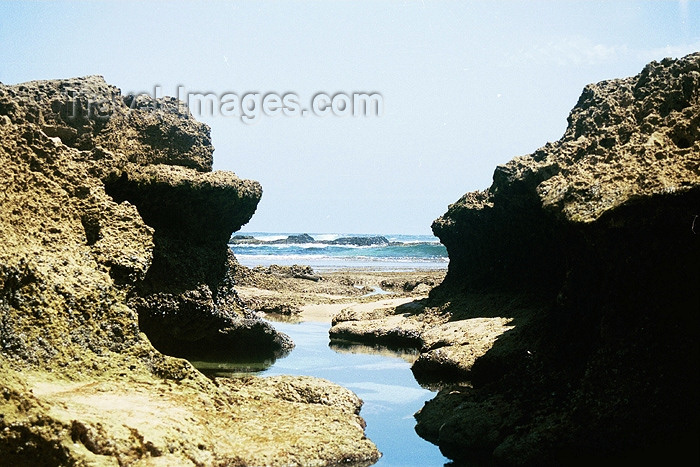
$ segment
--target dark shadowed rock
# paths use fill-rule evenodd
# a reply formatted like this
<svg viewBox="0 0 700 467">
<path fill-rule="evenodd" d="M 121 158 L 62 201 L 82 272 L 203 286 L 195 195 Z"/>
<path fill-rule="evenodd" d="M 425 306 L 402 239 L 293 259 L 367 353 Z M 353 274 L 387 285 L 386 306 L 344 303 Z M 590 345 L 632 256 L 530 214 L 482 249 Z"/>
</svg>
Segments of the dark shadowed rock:
<svg viewBox="0 0 700 467">
<path fill-rule="evenodd" d="M 152 165 L 145 167 L 132 167 L 131 171 L 111 172 L 105 181 L 106 191 L 117 201 L 127 201 L 135 205 L 146 223 L 154 228 L 153 263 L 130 303 L 138 310 L 140 327 L 158 349 L 171 355 L 223 357 L 241 352 L 280 355 L 293 347 L 289 339 L 275 332 L 270 325 L 244 310 L 236 300 L 233 275 L 237 263 L 227 245 L 231 233 L 249 220 L 261 195 L 260 185 L 255 182 L 239 180 L 233 173 L 220 172 L 194 173 L 188 169 L 174 166 Z"/>
<path fill-rule="evenodd" d="M 461 388 L 459 395 L 444 390 L 417 415 L 419 433 L 440 445 L 446 456 L 462 459 L 487 455 L 506 465 L 532 465 L 630 460 L 672 462 L 688 455 L 697 459 L 698 414 L 698 304 L 700 300 L 700 237 L 697 226 L 700 203 L 700 54 L 650 63 L 635 77 L 587 85 L 569 117 L 567 130 L 560 140 L 497 168 L 490 189 L 466 194 L 433 223 L 433 230 L 448 249 L 450 260 L 447 278 L 430 296 L 436 300 L 488 291 L 514 297 L 525 294 L 539 298 L 540 306 L 515 318 L 514 329 L 499 338 L 491 350 L 474 362 L 470 376 L 474 388 Z M 425 366 L 434 370 L 439 360 Z"/>
</svg>

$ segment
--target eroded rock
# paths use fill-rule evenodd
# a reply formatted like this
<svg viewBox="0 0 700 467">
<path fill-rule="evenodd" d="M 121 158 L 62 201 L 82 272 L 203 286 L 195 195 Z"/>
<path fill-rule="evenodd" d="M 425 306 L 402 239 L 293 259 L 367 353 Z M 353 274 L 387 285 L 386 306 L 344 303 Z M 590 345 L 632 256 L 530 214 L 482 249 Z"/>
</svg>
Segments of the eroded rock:
<svg viewBox="0 0 700 467">
<path fill-rule="evenodd" d="M 588 85 L 570 115 L 565 136 L 530 155 L 519 157 L 496 169 L 492 186 L 484 191 L 466 194 L 433 223 L 433 231 L 448 249 L 450 261 L 446 280 L 430 294 L 434 300 L 449 301 L 458 296 L 491 292 L 515 298 L 528 295 L 540 304 L 514 317 L 513 328 L 495 341 L 493 348 L 473 363 L 470 378 L 474 388 L 461 388 L 459 397 L 444 390 L 417 415 L 419 432 L 438 444 L 447 456 L 460 459 L 485 455 L 507 465 L 533 465 L 654 459 L 666 464 L 687 455 L 697 458 L 698 414 L 698 371 L 697 339 L 700 272 L 700 238 L 695 228 L 700 199 L 700 53 L 680 59 L 649 63 L 638 76 Z M 437 365 L 448 372 L 461 370 L 452 361 L 470 357 L 446 355 Z M 468 312 L 464 318 L 480 316 Z"/>
<path fill-rule="evenodd" d="M 236 261 L 226 244 L 231 233 L 251 218 L 261 194 L 260 185 L 225 172 L 211 172 L 212 152 L 208 128 L 180 109 L 177 101 L 124 96 L 98 76 L 65 80 L 31 82 L 13 86 L 0 85 L 0 287 L 0 465 L 325 465 L 347 461 L 371 463 L 380 455 L 373 444 L 365 438 L 357 401 L 349 392 L 325 382 L 287 378 L 252 384 L 245 391 L 237 384 L 209 380 L 184 360 L 163 355 L 153 347 L 143 331 L 161 348 L 174 356 L 197 352 L 225 356 L 242 349 L 273 353 L 289 348 L 290 340 L 240 306 L 234 289 Z"/>
</svg>

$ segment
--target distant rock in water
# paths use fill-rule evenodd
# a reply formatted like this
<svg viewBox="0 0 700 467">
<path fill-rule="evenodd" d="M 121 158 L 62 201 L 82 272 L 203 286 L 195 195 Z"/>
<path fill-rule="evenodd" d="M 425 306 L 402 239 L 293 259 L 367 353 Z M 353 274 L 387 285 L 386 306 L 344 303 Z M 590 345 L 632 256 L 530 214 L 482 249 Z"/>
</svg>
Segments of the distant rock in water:
<svg viewBox="0 0 700 467">
<path fill-rule="evenodd" d="M 359 236 L 343 237 L 332 240 L 316 240 L 307 233 L 296 235 L 290 235 L 284 239 L 271 240 L 267 241 L 257 239 L 252 236 L 240 235 L 235 235 L 230 238 L 229 244 L 244 244 L 253 245 L 262 244 L 266 245 L 293 244 L 308 244 L 315 243 L 319 244 L 338 245 L 368 246 L 381 245 L 390 245 L 389 240 L 382 236 Z"/>
<path fill-rule="evenodd" d="M 240 235 L 234 235 L 229 238 L 228 244 L 256 244 L 265 243 L 260 240 L 253 237 L 254 236 Z"/>
<path fill-rule="evenodd" d="M 433 223 L 433 232 L 447 248 L 450 260 L 447 279 L 430 294 L 434 300 L 448 301 L 460 294 L 506 296 L 526 298 L 527 303 L 538 303 L 515 313 L 514 329 L 502 335 L 485 355 L 476 360 L 469 376 L 474 388 L 440 392 L 418 415 L 417 431 L 453 459 L 494 457 L 500 465 L 592 465 L 606 460 L 675 463 L 687 456 L 698 460 L 697 442 L 700 430 L 697 344 L 700 291 L 700 52 L 681 59 L 649 63 L 638 76 L 587 85 L 568 119 L 568 127 L 560 140 L 496 168 L 490 189 L 466 194 Z"/>
<path fill-rule="evenodd" d="M 299 244 L 315 243 L 314 238 L 307 234 L 300 234 L 298 235 L 290 235 L 284 239 L 268 240 L 268 241 L 257 239 L 253 236 L 241 235 L 232 235 L 228 242 L 230 244 L 238 244 L 257 245 L 261 244 L 266 245 Z"/>
<path fill-rule="evenodd" d="M 286 239 L 277 241 L 276 243 L 295 244 L 313 243 L 315 241 L 314 238 L 307 234 L 302 234 L 298 235 L 289 235 Z"/>
<path fill-rule="evenodd" d="M 386 245 L 390 244 L 389 240 L 382 236 L 371 236 L 369 237 L 343 237 L 333 240 L 321 242 L 336 245 L 346 245 L 363 246 Z"/>
</svg>

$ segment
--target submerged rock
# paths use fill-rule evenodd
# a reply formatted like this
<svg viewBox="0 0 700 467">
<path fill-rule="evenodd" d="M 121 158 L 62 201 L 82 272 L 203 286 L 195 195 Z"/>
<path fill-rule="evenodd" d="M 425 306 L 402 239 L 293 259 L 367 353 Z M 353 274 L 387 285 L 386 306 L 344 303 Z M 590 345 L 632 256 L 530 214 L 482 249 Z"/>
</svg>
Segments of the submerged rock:
<svg viewBox="0 0 700 467">
<path fill-rule="evenodd" d="M 324 465 L 348 460 L 372 462 L 379 456 L 375 446 L 365 438 L 356 407 L 337 397 L 323 406 L 312 400 L 319 388 L 302 390 L 308 397 L 293 401 L 261 389 L 240 394 L 240 386 L 207 379 L 184 360 L 163 355 L 150 344 L 172 355 L 206 354 L 224 357 L 238 351 L 275 355 L 291 346 L 289 339 L 240 306 L 233 286 L 236 262 L 226 244 L 230 234 L 250 219 L 261 195 L 260 185 L 227 172 L 211 172 L 212 150 L 208 127 L 196 121 L 173 100 L 125 96 L 96 76 L 66 80 L 38 81 L 0 88 L 0 315 L 0 465 L 273 465 Z M 292 378 L 266 383 L 310 387 L 309 381 Z M 332 392 L 343 392 L 325 383 L 316 383 Z"/>
<path fill-rule="evenodd" d="M 433 223 L 433 230 L 448 250 L 450 261 L 446 280 L 430 294 L 433 300 L 444 302 L 490 292 L 518 299 L 527 296 L 540 306 L 508 311 L 514 329 L 502 335 L 487 353 L 475 361 L 469 376 L 474 388 L 445 389 L 417 415 L 419 434 L 438 444 L 447 456 L 458 459 L 487 457 L 508 465 L 529 465 L 659 459 L 666 463 L 689 455 L 697 460 L 698 415 L 698 304 L 700 300 L 700 222 L 700 53 L 680 59 L 649 63 L 638 76 L 587 85 L 568 119 L 568 128 L 560 140 L 497 168 L 490 189 L 466 194 Z M 459 370 L 447 355 L 444 360 L 432 359 L 431 369 Z M 461 318 L 483 317 L 486 307 L 464 308 Z"/>
</svg>

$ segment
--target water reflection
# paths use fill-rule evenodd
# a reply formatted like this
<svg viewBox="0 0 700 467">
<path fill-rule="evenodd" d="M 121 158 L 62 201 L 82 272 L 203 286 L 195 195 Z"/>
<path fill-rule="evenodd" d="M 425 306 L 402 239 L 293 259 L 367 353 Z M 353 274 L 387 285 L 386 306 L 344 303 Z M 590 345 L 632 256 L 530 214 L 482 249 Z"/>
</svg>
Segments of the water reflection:
<svg viewBox="0 0 700 467">
<path fill-rule="evenodd" d="M 384 345 L 360 343 L 342 339 L 331 339 L 329 344 L 331 349 L 338 353 L 353 354 L 361 354 L 380 355 L 385 357 L 400 358 L 412 365 L 421 353 L 416 348 L 407 348 L 389 347 Z"/>
<path fill-rule="evenodd" d="M 259 314 L 261 317 L 275 323 L 300 323 L 304 320 L 299 314 L 284 314 L 278 313 L 267 312 Z"/>
<path fill-rule="evenodd" d="M 194 359 L 190 360 L 193 366 L 210 378 L 219 377 L 226 377 L 233 378 L 247 376 L 259 373 L 271 367 L 275 362 L 277 358 L 269 358 L 265 359 L 255 358 L 241 358 L 236 361 L 228 360 L 224 361 L 206 360 L 201 360 Z"/>
</svg>

